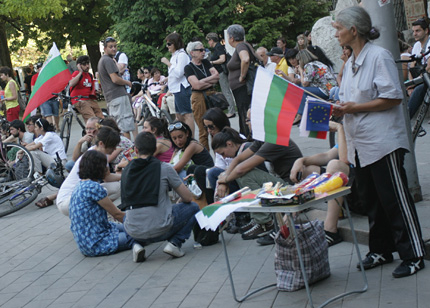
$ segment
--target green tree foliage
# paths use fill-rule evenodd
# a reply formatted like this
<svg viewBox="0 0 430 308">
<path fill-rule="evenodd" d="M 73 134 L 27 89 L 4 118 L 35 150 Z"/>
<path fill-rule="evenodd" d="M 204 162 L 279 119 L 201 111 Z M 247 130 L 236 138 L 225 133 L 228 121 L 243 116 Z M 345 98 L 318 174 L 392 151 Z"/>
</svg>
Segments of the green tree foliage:
<svg viewBox="0 0 430 308">
<path fill-rule="evenodd" d="M 56 16 L 57 18 L 61 17 L 63 4 L 65 3 L 65 0 L 34 0 L 30 1 L 16 0 L 0 0 L 0 65 L 12 66 L 10 56 L 7 40 L 8 36 L 6 31 L 13 29 L 23 32 L 25 28 L 23 25 L 25 25 L 35 18 L 44 18 L 50 15 Z"/>
<path fill-rule="evenodd" d="M 106 32 L 112 24 L 112 21 L 108 14 L 107 8 L 109 4 L 106 0 L 75 0 L 67 3 L 63 8 L 63 15 L 61 19 L 57 19 L 53 16 L 42 19 L 36 19 L 34 22 L 38 30 L 33 34 L 33 37 L 39 37 L 42 32 L 45 34 L 43 40 L 38 40 L 40 47 L 45 46 L 51 46 L 54 41 L 59 48 L 64 48 L 67 42 L 72 46 L 80 47 L 84 43 L 87 47 L 93 70 L 97 70 L 97 63 L 100 58 L 99 43 Z"/>
<path fill-rule="evenodd" d="M 230 24 L 237 23 L 243 25 L 246 31 L 246 39 L 255 45 L 270 48 L 276 45 L 276 39 L 280 36 L 286 36 L 292 48 L 295 44 L 297 35 L 312 27 L 313 23 L 319 18 L 328 15 L 328 7 L 331 1 L 323 0 L 287 0 L 283 1 L 267 0 L 255 0 L 251 1 L 237 0 L 169 0 L 152 1 L 142 0 L 110 0 L 109 12 L 115 23 L 113 29 L 118 33 L 120 44 L 120 49 L 129 56 L 131 66 L 136 68 L 142 65 L 151 65 L 166 69 L 160 62 L 160 58 L 168 54 L 165 47 L 165 36 L 175 31 L 181 34 L 186 43 L 194 37 L 201 37 L 205 43 L 204 36 L 209 32 L 215 32 L 221 34 Z"/>
</svg>

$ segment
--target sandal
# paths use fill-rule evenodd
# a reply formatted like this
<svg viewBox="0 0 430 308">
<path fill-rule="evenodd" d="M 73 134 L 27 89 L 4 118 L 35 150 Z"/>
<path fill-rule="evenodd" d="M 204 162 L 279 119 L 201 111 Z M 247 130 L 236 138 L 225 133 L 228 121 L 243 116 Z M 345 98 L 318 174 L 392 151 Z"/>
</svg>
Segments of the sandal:
<svg viewBox="0 0 430 308">
<path fill-rule="evenodd" d="M 36 206 L 40 208 L 43 208 L 53 205 L 54 202 L 46 197 L 43 198 L 39 200 L 39 201 L 35 203 Z"/>
</svg>

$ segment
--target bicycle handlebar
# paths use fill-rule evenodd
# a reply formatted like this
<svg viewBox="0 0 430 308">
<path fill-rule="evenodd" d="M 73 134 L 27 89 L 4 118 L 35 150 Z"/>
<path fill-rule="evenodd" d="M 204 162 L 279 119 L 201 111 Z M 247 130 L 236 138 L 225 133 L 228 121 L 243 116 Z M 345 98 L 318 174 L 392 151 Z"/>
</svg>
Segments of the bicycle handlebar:
<svg viewBox="0 0 430 308">
<path fill-rule="evenodd" d="M 62 98 L 73 99 L 78 98 L 76 99 L 89 98 L 89 96 L 84 96 L 80 95 L 76 96 L 68 96 L 64 94 L 60 93 L 52 93 L 52 95 L 57 96 Z"/>
<path fill-rule="evenodd" d="M 423 58 L 430 53 L 430 46 L 427 51 L 424 53 L 420 53 L 416 55 L 412 55 L 411 54 L 410 59 L 401 59 L 395 60 L 395 63 L 402 63 L 417 62 Z"/>
</svg>

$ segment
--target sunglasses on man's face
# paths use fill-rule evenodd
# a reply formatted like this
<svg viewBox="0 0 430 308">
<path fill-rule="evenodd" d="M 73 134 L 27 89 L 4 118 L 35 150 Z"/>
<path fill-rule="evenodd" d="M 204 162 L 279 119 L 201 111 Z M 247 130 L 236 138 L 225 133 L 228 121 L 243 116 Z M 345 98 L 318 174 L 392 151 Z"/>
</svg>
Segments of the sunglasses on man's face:
<svg viewBox="0 0 430 308">
<path fill-rule="evenodd" d="M 191 51 L 196 51 L 203 52 L 206 50 L 203 48 L 199 48 L 201 49 L 194 49 Z"/>
<path fill-rule="evenodd" d="M 105 43 L 113 42 L 117 42 L 116 41 L 113 37 L 109 37 L 105 39 Z"/>
<path fill-rule="evenodd" d="M 82 65 L 89 65 L 89 62 L 82 62 L 84 63 L 79 63 Z"/>
<path fill-rule="evenodd" d="M 174 44 L 170 42 L 168 42 L 167 41 L 166 46 L 169 47 Z"/>
</svg>

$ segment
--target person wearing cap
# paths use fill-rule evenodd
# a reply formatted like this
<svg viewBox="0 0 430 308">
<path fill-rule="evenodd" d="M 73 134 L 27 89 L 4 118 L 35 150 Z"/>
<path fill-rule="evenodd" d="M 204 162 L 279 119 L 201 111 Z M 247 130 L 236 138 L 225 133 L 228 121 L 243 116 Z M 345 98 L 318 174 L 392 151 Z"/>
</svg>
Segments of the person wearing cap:
<svg viewBox="0 0 430 308">
<path fill-rule="evenodd" d="M 70 96 L 76 96 L 80 95 L 85 97 L 80 99 L 79 101 L 76 99 L 72 99 L 72 102 L 81 114 L 86 124 L 89 119 L 93 117 L 104 118 L 103 114 L 98 104 L 95 100 L 94 81 L 92 74 L 88 72 L 90 67 L 89 58 L 86 54 L 77 58 L 77 70 L 72 73 L 71 79 L 69 82 L 70 92 Z"/>
<path fill-rule="evenodd" d="M 119 74 L 119 70 L 114 57 L 117 51 L 117 43 L 115 39 L 111 37 L 109 37 L 104 40 L 104 54 L 98 63 L 98 69 L 99 77 L 102 87 L 104 96 L 106 100 L 110 115 L 114 118 L 125 137 L 131 140 L 130 132 L 135 131 L 135 124 L 134 117 L 131 105 L 130 97 L 127 92 L 125 86 L 131 87 L 132 83 L 128 80 L 124 80 Z"/>
<path fill-rule="evenodd" d="M 276 63 L 275 72 L 278 76 L 283 77 L 284 73 L 287 77 L 288 75 L 288 65 L 286 59 L 284 58 L 284 54 L 282 49 L 278 47 L 274 47 L 266 54 L 270 57 L 271 61 L 271 62 Z"/>
<path fill-rule="evenodd" d="M 212 50 L 210 61 L 219 74 L 219 83 L 223 94 L 226 98 L 228 102 L 229 106 L 227 116 L 229 118 L 235 117 L 235 103 L 234 98 L 229 85 L 228 78 L 227 61 L 226 50 L 224 46 L 219 42 L 219 36 L 215 33 L 209 33 L 205 36 L 207 41 Z"/>
</svg>

